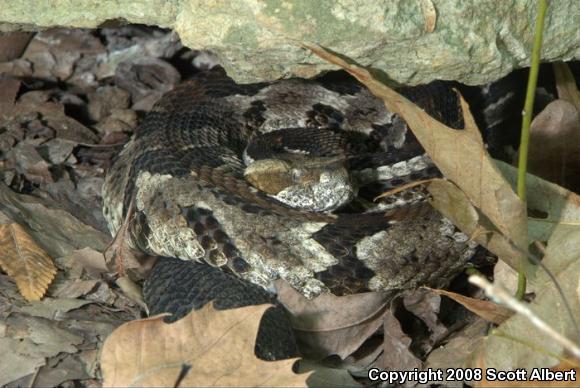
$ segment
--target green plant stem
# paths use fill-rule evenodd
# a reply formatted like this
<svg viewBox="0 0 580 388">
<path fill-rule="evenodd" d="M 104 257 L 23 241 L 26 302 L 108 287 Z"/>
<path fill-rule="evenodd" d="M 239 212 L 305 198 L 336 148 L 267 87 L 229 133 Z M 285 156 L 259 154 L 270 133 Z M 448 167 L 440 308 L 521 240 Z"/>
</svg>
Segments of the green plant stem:
<svg viewBox="0 0 580 388">
<path fill-rule="evenodd" d="M 536 19 L 534 42 L 531 59 L 531 64 L 528 81 L 523 116 L 519 151 L 518 172 L 517 191 L 518 195 L 522 201 L 526 202 L 526 179 L 528 155 L 529 143 L 529 131 L 532 118 L 533 108 L 541 55 L 541 50 L 543 34 L 545 16 L 548 5 L 547 0 L 540 0 L 538 3 L 538 11 Z M 526 280 L 524 268 L 524 262 L 519 264 L 518 277 L 518 288 L 516 292 L 516 296 L 519 300 L 524 297 L 526 286 Z"/>
</svg>

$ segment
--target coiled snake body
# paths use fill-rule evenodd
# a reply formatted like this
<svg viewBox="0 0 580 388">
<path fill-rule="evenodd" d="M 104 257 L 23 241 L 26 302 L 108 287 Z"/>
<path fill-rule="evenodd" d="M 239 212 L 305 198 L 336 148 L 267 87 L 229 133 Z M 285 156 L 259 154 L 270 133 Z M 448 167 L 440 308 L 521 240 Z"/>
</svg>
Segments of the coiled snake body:
<svg viewBox="0 0 580 388">
<path fill-rule="evenodd" d="M 104 211 L 112 233 L 117 232 L 131 206 L 134 213 L 128 228 L 129 246 L 161 257 L 143 290 L 152 312 L 171 311 L 178 317 L 216 297 L 224 308 L 266 302 L 270 297 L 261 288 L 271 290 L 273 281 L 281 277 L 308 298 L 327 292 L 340 295 L 372 290 L 396 291 L 425 285 L 444 287 L 474 253 L 474 244 L 429 206 L 421 189 L 404 190 L 378 206 L 371 199 L 379 192 L 438 174 L 435 168 L 401 118 L 385 110 L 383 103 L 354 81 L 323 78 L 316 81 L 293 79 L 273 83 L 237 85 L 220 68 L 204 73 L 170 92 L 155 105 L 108 171 L 103 191 Z M 455 93 L 443 83 L 400 90 L 429 113 L 449 125 L 460 128 L 462 121 Z M 267 350 L 261 354 L 268 359 L 289 356 L 294 350 L 281 352 Z M 268 338 L 291 335 L 287 326 Z"/>
<path fill-rule="evenodd" d="M 130 227 L 130 245 L 148 253 L 206 263 L 266 288 L 277 278 L 283 278 L 308 298 L 329 291 L 339 295 L 363 291 L 413 288 L 423 284 L 441 286 L 464 265 L 473 252 L 473 246 L 415 192 L 404 192 L 384 207 L 386 211 L 352 210 L 347 204 L 330 213 L 295 207 L 276 196 L 253 187 L 244 176 L 248 163 L 276 159 L 297 163 L 309 157 L 331 162 L 322 165 L 323 172 L 302 171 L 292 164 L 288 169 L 300 188 L 305 174 L 317 182 L 327 179 L 328 164 L 346 166 L 352 173 L 348 179 L 356 182 L 354 191 L 362 192 L 373 185 L 389 188 L 434 174 L 435 170 L 402 120 L 385 109 L 382 103 L 354 81 L 321 81 L 289 80 L 268 84 L 237 85 L 218 68 L 180 86 L 162 98 L 140 126 L 136 134 L 123 150 L 108 173 L 104 187 L 104 212 L 112 232 L 117 231 L 133 198 L 135 215 Z M 422 87 L 405 89 L 405 93 L 433 115 L 455 126 L 462 125 L 454 93 L 438 83 Z M 266 163 L 265 186 L 274 180 Z"/>
</svg>

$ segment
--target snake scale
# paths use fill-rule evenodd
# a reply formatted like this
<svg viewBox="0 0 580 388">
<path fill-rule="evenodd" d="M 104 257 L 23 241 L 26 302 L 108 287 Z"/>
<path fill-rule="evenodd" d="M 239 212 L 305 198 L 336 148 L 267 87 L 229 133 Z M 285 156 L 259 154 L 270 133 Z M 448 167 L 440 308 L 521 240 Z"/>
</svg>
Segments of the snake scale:
<svg viewBox="0 0 580 388">
<path fill-rule="evenodd" d="M 104 213 L 112 233 L 117 233 L 132 204 L 132 214 L 127 233 L 130 247 L 162 257 L 145 285 L 145 295 L 153 306 L 152 312 L 168 310 L 183 316 L 178 304 L 198 307 L 220 293 L 225 283 L 247 284 L 259 304 L 268 300 L 275 279 L 282 278 L 309 299 L 327 291 L 339 295 L 378 290 L 396 291 L 425 285 L 443 287 L 462 269 L 476 247 L 428 204 L 420 187 L 402 191 L 378 205 L 371 200 L 378 193 L 439 174 L 401 118 L 385 109 L 384 104 L 354 80 L 325 77 L 315 80 L 292 79 L 269 83 L 238 85 L 219 67 L 198 75 L 165 95 L 153 108 L 109 169 L 103 189 Z M 456 95 L 445 83 L 437 82 L 428 85 L 404 88 L 400 91 L 440 121 L 460 129 L 462 121 Z M 219 280 L 204 282 L 188 271 L 196 264 Z M 234 300 L 241 292 L 224 292 L 226 305 L 241 305 Z M 188 295 L 195 288 L 195 296 Z"/>
</svg>

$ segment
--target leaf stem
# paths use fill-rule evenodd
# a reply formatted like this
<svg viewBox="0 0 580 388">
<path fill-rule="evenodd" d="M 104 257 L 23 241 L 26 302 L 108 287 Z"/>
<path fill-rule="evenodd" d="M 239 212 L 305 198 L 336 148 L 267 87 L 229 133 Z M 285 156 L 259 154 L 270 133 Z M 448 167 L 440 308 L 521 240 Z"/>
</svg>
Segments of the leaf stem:
<svg viewBox="0 0 580 388">
<path fill-rule="evenodd" d="M 526 92 L 526 96 L 523 114 L 520 145 L 519 150 L 517 192 L 522 202 L 526 202 L 526 179 L 528 155 L 529 143 L 529 131 L 532 118 L 533 108 L 541 55 L 541 51 L 545 16 L 548 5 L 547 0 L 540 0 L 538 3 L 538 11 L 536 19 L 534 42 L 531 59 L 531 64 Z M 518 270 L 518 288 L 516 292 L 516 296 L 519 300 L 524 297 L 526 286 L 526 280 L 524 268 L 524 263 L 521 263 Z"/>
</svg>

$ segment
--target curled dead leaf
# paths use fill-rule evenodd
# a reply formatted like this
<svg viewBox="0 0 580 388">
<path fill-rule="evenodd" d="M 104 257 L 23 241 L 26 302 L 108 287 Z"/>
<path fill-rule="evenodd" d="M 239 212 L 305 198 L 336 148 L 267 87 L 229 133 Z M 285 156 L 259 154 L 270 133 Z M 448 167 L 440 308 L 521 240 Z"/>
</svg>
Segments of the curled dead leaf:
<svg viewBox="0 0 580 388">
<path fill-rule="evenodd" d="M 553 64 L 556 83 L 559 98 L 573 104 L 578 112 L 580 112 L 580 91 L 577 86 L 575 78 L 570 68 L 566 63 L 559 62 Z"/>
<path fill-rule="evenodd" d="M 283 281 L 276 281 L 278 299 L 286 308 L 290 314 L 290 320 L 304 355 L 313 358 L 322 358 L 335 354 L 344 359 L 355 351 L 383 325 L 383 315 L 390 299 L 388 294 L 377 292 L 356 294 L 338 297 L 331 294 L 324 294 L 312 300 L 307 299 Z"/>
<path fill-rule="evenodd" d="M 405 309 L 423 322 L 427 327 L 429 331 L 429 340 L 421 345 L 421 349 L 432 349 L 432 344 L 439 344 L 443 339 L 449 335 L 449 329 L 440 321 L 441 305 L 441 297 L 425 289 L 420 288 L 415 290 L 404 292 L 402 302 Z"/>
<path fill-rule="evenodd" d="M 512 316 L 513 316 L 514 312 L 493 302 L 467 297 L 463 295 L 444 290 L 425 287 L 437 294 L 447 296 L 482 318 L 488 321 L 496 324 L 500 324 Z"/>
<path fill-rule="evenodd" d="M 175 386 L 178 381 L 181 386 L 275 386 L 296 387 L 305 386 L 310 373 L 296 374 L 291 370 L 296 359 L 269 362 L 258 359 L 254 353 L 255 342 L 261 318 L 270 305 L 251 306 L 230 310 L 215 310 L 212 305 L 207 305 L 201 309 L 192 312 L 177 322 L 169 324 L 164 322 L 164 315 L 129 322 L 116 329 L 105 341 L 101 357 L 101 367 L 104 377 L 103 386 L 117 387 L 124 386 Z"/>
<path fill-rule="evenodd" d="M 384 316 L 384 328 L 385 338 L 383 346 L 382 365 L 382 369 L 393 370 L 412 370 L 415 368 L 421 368 L 422 362 L 411 352 L 410 347 L 412 340 L 408 335 L 403 332 L 400 322 L 397 319 L 389 310 Z"/>
<path fill-rule="evenodd" d="M 45 251 L 41 249 L 25 230 L 19 225 L 15 223 L 0 225 L 0 265 L 6 272 L 16 283 L 20 292 L 25 299 L 30 301 L 35 300 L 40 300 L 44 295 L 48 287 L 56 275 L 57 270 L 52 260 Z"/>
</svg>

